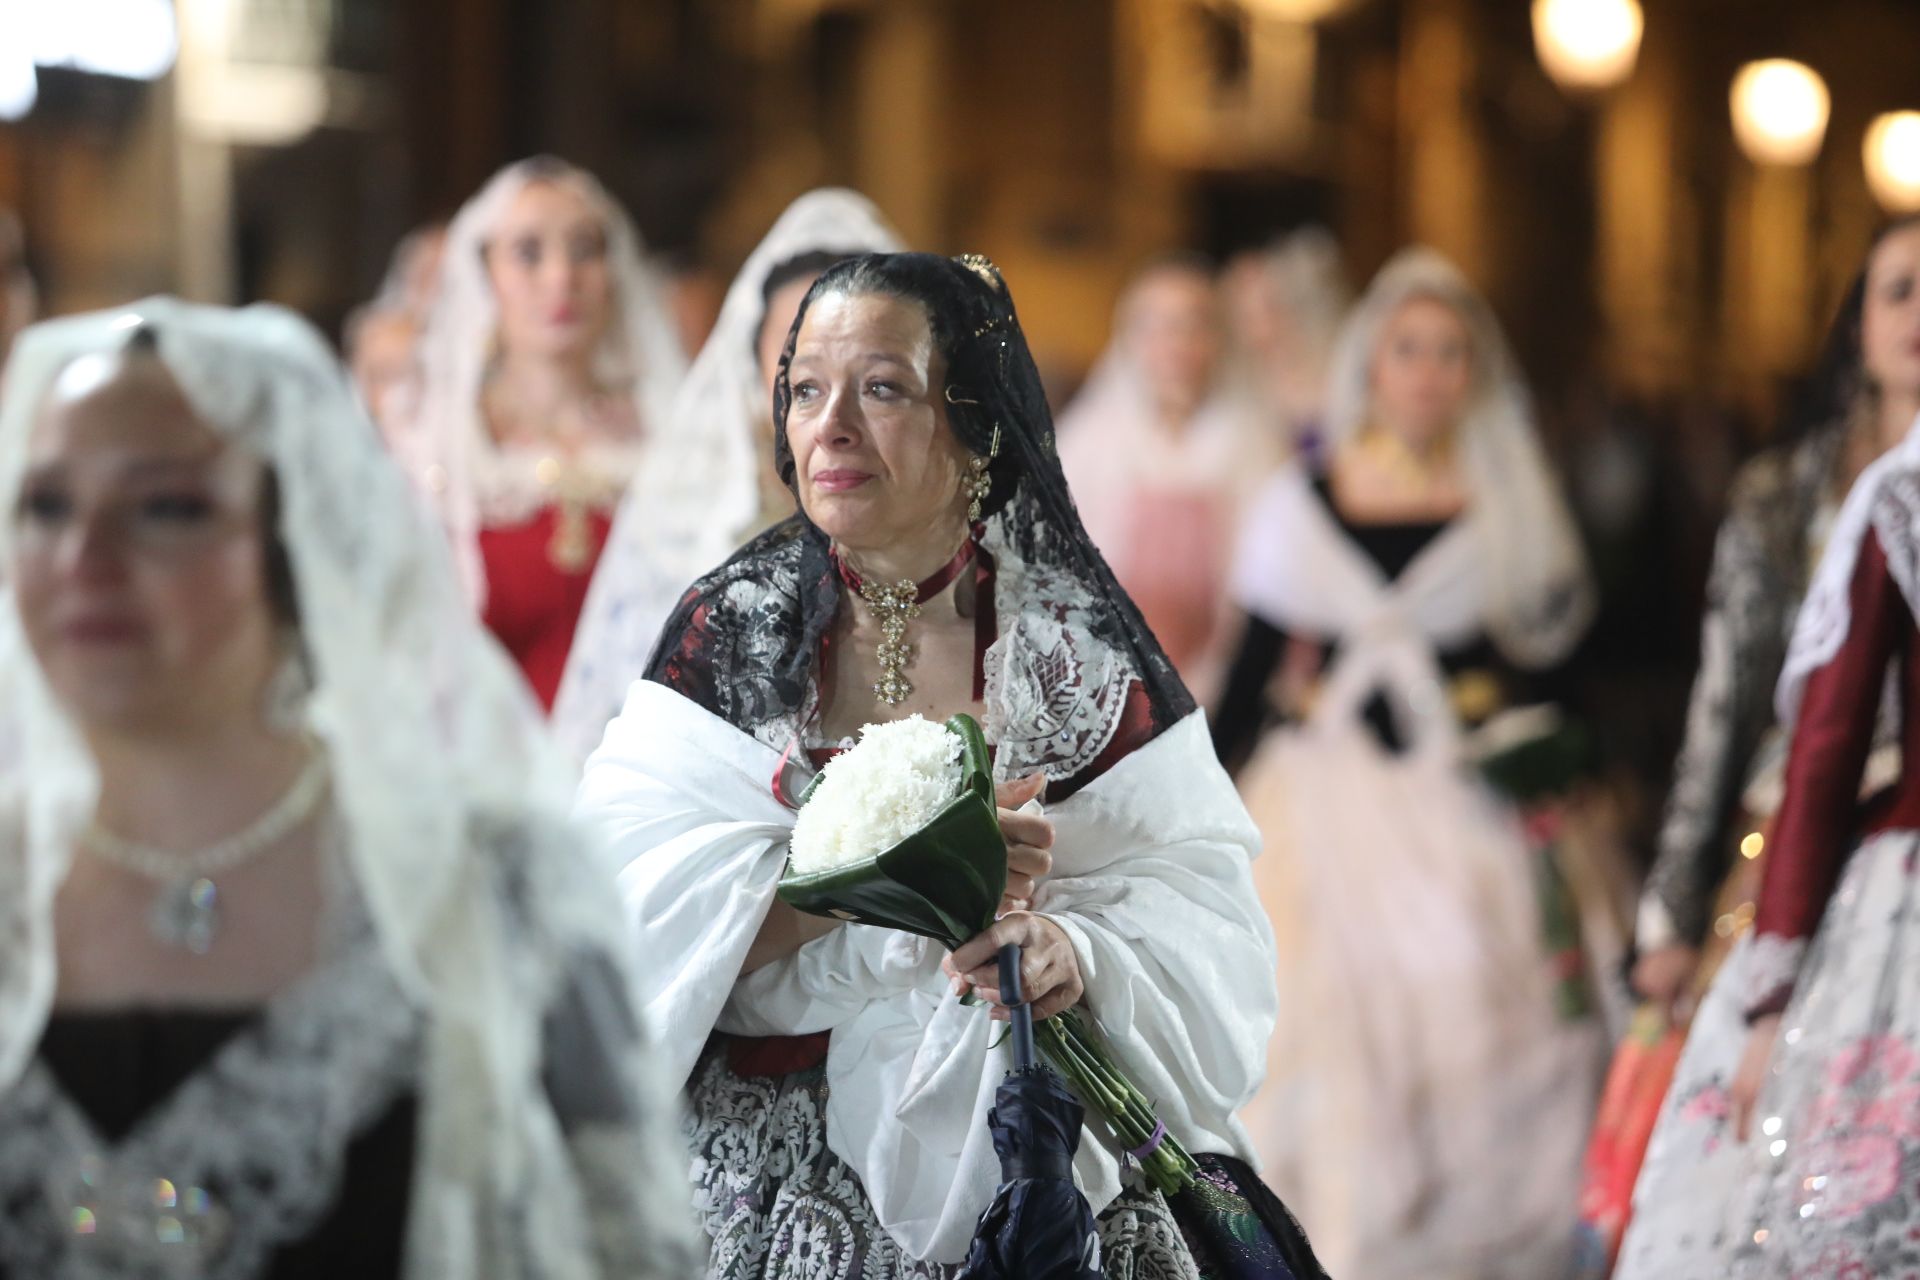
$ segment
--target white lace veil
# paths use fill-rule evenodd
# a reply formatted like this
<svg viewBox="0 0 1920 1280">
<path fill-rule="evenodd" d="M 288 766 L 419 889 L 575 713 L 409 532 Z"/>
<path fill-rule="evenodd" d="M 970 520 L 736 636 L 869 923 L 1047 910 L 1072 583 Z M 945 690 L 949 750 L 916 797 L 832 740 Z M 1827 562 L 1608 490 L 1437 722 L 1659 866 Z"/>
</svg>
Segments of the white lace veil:
<svg viewBox="0 0 1920 1280">
<path fill-rule="evenodd" d="M 1859 554 L 1869 527 L 1876 530 L 1893 576 L 1909 608 L 1920 618 L 1920 418 L 1916 420 L 1901 443 L 1870 464 L 1854 483 L 1838 514 L 1796 620 L 1789 649 L 1776 692 L 1776 712 L 1782 725 L 1793 725 L 1810 675 L 1833 660 L 1845 643 L 1851 624 L 1851 589 Z"/>
<path fill-rule="evenodd" d="M 1060 457 L 1085 529 L 1122 580 L 1132 582 L 1137 567 L 1128 552 L 1140 515 L 1139 500 L 1142 488 L 1212 489 L 1227 512 L 1228 535 L 1219 551 L 1230 555 L 1231 532 L 1261 482 L 1285 457 L 1282 429 L 1237 390 L 1225 342 L 1208 388 L 1179 436 L 1169 434 L 1159 422 L 1153 394 L 1126 332 L 1140 283 L 1155 272 L 1151 267 L 1135 277 L 1115 304 L 1109 341 L 1071 401 L 1057 417 Z"/>
<path fill-rule="evenodd" d="M 580 195 L 604 217 L 614 313 L 596 359 L 596 372 L 604 386 L 628 390 L 644 435 L 666 422 L 686 365 L 657 274 L 644 260 L 644 246 L 629 217 L 590 174 L 551 157 L 534 157 L 501 169 L 457 214 L 447 232 L 438 290 L 419 347 L 425 382 L 420 413 L 395 450 L 436 504 L 453 538 L 462 579 L 475 602 L 484 602 L 485 582 L 478 547 L 482 476 L 497 450 L 480 410 L 481 389 L 495 353 L 499 311 L 483 257 L 498 221 L 520 191 L 537 181 L 561 185 Z"/>
<path fill-rule="evenodd" d="M 1473 348 L 1474 388 L 1456 437 L 1470 503 L 1470 513 L 1488 569 L 1489 634 L 1506 658 L 1525 668 L 1546 667 L 1564 658 L 1586 632 L 1597 602 L 1574 521 L 1535 432 L 1528 393 L 1490 307 L 1452 264 L 1431 249 L 1405 249 L 1382 268 L 1348 320 L 1335 347 L 1328 383 L 1327 445 L 1335 447 L 1367 426 L 1372 364 L 1384 324 L 1403 303 L 1416 298 L 1432 298 L 1452 308 L 1467 326 Z"/>
<path fill-rule="evenodd" d="M 805 194 L 788 207 L 743 265 L 728 290 L 715 326 L 676 396 L 662 438 L 671 445 L 649 450 L 617 514 L 580 618 L 552 717 L 561 744 L 582 760 L 598 745 L 607 724 L 619 711 L 631 682 L 641 677 L 662 625 L 694 581 L 736 551 L 753 533 L 760 512 L 761 441 L 770 432 L 771 404 L 755 350 L 765 308 L 764 284 L 776 267 L 813 252 L 855 254 L 898 250 L 899 238 L 865 197 L 845 189 L 822 189 Z"/>
<path fill-rule="evenodd" d="M 1230 323 L 1229 377 L 1265 413 L 1282 417 L 1295 430 L 1318 425 L 1324 378 L 1338 333 L 1353 301 L 1336 240 L 1325 227 L 1308 226 L 1284 235 L 1251 256 L 1250 270 L 1265 305 L 1284 317 L 1285 335 L 1278 351 L 1271 341 L 1252 341 L 1253 336 Z M 1279 371 L 1268 366 L 1275 360 L 1286 366 Z"/>
<path fill-rule="evenodd" d="M 0 405 L 0 561 L 11 557 L 15 509 L 34 419 L 60 371 L 80 355 L 119 351 L 142 324 L 200 418 L 270 466 L 279 490 L 279 539 L 288 556 L 313 683 L 310 722 L 331 757 L 333 800 L 350 872 L 401 988 L 431 1013 L 421 1092 L 422 1117 L 408 1239 L 409 1274 L 476 1277 L 511 1274 L 511 1268 L 474 1253 L 489 1217 L 507 1211 L 541 1220 L 535 1235 L 556 1276 L 596 1275 L 559 1122 L 541 1086 L 544 1006 L 506 944 L 508 904 L 547 921 L 558 944 L 583 956 L 624 954 L 621 924 L 566 822 L 572 774 L 541 736 L 538 713 L 510 661 L 478 624 L 455 578 L 443 535 L 386 454 L 322 338 L 294 314 L 268 305 L 230 311 L 155 297 L 121 310 L 52 321 L 29 328 L 16 344 Z M 0 738 L 20 743 L 19 761 L 0 785 L 0 1090 L 15 1080 L 37 1046 L 56 989 L 51 907 L 97 793 L 95 766 L 27 648 L 17 608 L 0 598 Z M 527 902 L 503 904 L 499 872 L 508 846 L 540 860 L 543 883 Z M 637 1098 L 654 1091 L 636 1076 Z"/>
</svg>

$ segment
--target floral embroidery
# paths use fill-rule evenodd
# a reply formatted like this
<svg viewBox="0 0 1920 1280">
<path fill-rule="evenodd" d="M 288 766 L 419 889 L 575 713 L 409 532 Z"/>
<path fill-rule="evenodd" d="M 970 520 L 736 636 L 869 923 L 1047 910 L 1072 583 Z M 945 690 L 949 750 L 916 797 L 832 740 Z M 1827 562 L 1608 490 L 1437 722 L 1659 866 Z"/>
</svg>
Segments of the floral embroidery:
<svg viewBox="0 0 1920 1280">
<path fill-rule="evenodd" d="M 729 1069 L 724 1053 L 711 1053 L 695 1073 L 688 1126 L 697 1214 L 713 1243 L 705 1280 L 952 1280 L 960 1267 L 917 1261 L 904 1253 L 879 1223 L 859 1179 L 827 1146 L 825 1123 L 827 1088 L 823 1067 L 777 1078 L 741 1077 Z M 1148 1189 L 1130 1188 L 1099 1217 L 1101 1258 L 1109 1280 L 1200 1280 L 1180 1227 L 1164 1199 Z"/>
</svg>

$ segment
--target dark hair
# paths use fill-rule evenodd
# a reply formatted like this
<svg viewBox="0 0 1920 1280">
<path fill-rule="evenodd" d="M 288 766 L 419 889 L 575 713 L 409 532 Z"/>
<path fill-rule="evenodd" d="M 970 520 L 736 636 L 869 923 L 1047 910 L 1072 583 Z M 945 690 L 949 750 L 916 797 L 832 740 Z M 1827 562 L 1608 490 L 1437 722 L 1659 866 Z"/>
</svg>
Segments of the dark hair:
<svg viewBox="0 0 1920 1280">
<path fill-rule="evenodd" d="M 279 531 L 282 500 L 277 475 L 271 466 L 263 464 L 263 483 L 260 506 L 265 568 L 265 589 L 270 610 L 277 623 L 296 628 L 300 625 L 300 614 L 291 557 Z M 161 359 L 159 326 L 144 318 L 129 331 L 123 350 L 128 354 Z"/>
<path fill-rule="evenodd" d="M 977 456 L 987 456 L 997 435 L 990 493 L 981 506 L 1002 551 L 1018 558 L 1036 575 L 1077 584 L 1085 599 L 1084 626 L 1137 677 L 1151 710 L 1149 738 L 1192 713 L 1196 705 L 1134 603 L 1115 578 L 1078 517 L 1059 458 L 1050 407 L 1005 282 L 993 264 L 974 254 L 951 259 L 924 253 L 865 254 L 830 267 L 813 284 L 794 317 L 774 380 L 775 459 L 782 479 L 794 489 L 796 467 L 784 430 L 792 397 L 790 375 L 796 337 L 814 300 L 826 294 L 893 297 L 920 305 L 947 370 L 940 392 L 950 429 Z M 750 733 L 779 717 L 799 714 L 845 590 L 827 536 L 801 508 L 794 516 L 764 533 L 692 587 L 661 631 L 646 673 Z M 748 606 L 733 588 L 748 579 L 760 585 Z"/>
<path fill-rule="evenodd" d="M 1867 389 L 1862 330 L 1869 273 L 1875 256 L 1888 239 L 1900 232 L 1920 226 L 1920 212 L 1888 220 L 1874 234 L 1862 259 L 1861 266 L 1845 294 L 1825 337 L 1819 357 L 1791 400 L 1776 439 L 1791 442 L 1826 429 L 1847 418 L 1859 396 Z"/>
<path fill-rule="evenodd" d="M 817 277 L 852 255 L 830 250 L 820 249 L 802 253 L 779 262 L 770 269 L 761 286 L 761 306 L 758 319 L 749 336 L 750 352 L 757 366 L 759 358 L 759 338 L 765 327 L 773 298 L 782 289 L 797 280 Z"/>
<path fill-rule="evenodd" d="M 270 466 L 265 469 L 261 500 L 261 526 L 265 555 L 265 588 L 270 609 L 276 622 L 298 629 L 301 620 L 294 572 L 290 554 L 280 533 L 281 493 L 277 474 Z"/>
<path fill-rule="evenodd" d="M 775 451 L 778 473 L 798 498 L 794 459 L 784 430 L 791 397 L 788 371 L 798 333 L 813 302 L 827 294 L 891 297 L 920 305 L 927 317 L 934 346 L 944 359 L 947 377 L 940 390 L 949 424 L 962 443 L 977 456 L 994 452 L 995 427 L 1011 427 L 1004 419 L 1016 416 L 1030 424 L 1043 424 L 1044 440 L 1035 442 L 1050 456 L 1054 450 L 1051 417 L 1043 404 L 998 404 L 1014 387 L 1040 387 L 1039 377 L 1005 289 L 993 267 L 993 293 L 965 288 L 955 275 L 955 260 L 921 253 L 880 253 L 845 259 L 819 276 L 800 304 L 783 350 L 775 387 Z M 1003 508 L 1023 479 L 1023 467 L 1005 441 L 988 469 L 992 483 L 981 514 L 988 517 Z M 1008 377 L 1021 362 L 1032 378 Z"/>
</svg>

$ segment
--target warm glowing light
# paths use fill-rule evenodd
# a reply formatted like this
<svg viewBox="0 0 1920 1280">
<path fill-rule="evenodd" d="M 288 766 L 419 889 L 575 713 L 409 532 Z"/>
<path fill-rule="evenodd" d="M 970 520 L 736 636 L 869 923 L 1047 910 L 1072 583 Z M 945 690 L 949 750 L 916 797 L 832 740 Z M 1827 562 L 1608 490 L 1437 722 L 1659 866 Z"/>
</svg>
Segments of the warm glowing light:
<svg viewBox="0 0 1920 1280">
<path fill-rule="evenodd" d="M 60 67 L 122 78 L 152 80 L 169 72 L 178 56 L 178 30 L 171 0 L 0 0 L 0 120 L 20 119 L 36 105 L 38 86 L 35 66 Z"/>
<path fill-rule="evenodd" d="M 1741 149 L 1756 163 L 1793 166 L 1809 163 L 1820 151 L 1828 122 L 1830 105 L 1828 88 L 1819 75 L 1806 65 L 1786 59 L 1771 59 L 1748 64 L 1737 75 L 1731 88 L 1730 103 L 1734 130 Z"/>
<path fill-rule="evenodd" d="M 1644 18 L 1638 0 L 1535 0 L 1531 11 L 1536 50 L 1542 64 L 1555 81 L 1568 89 L 1601 89 L 1623 82 L 1632 74 L 1643 32 Z"/>
<path fill-rule="evenodd" d="M 1867 130 L 1863 151 L 1867 178 L 1874 195 L 1885 209 L 1893 213 L 1920 212 L 1920 111 L 1907 110 L 1884 114 L 1876 118 Z"/>
<path fill-rule="evenodd" d="M 1763 834 L 1759 832 L 1751 832 L 1742 839 L 1739 846 L 1741 854 L 1749 860 L 1757 858 L 1763 852 L 1765 843 Z"/>
<path fill-rule="evenodd" d="M 1331 15 L 1346 7 L 1348 0 L 1240 0 L 1248 12 L 1289 22 L 1306 23 L 1314 22 Z"/>
<path fill-rule="evenodd" d="M 0 120 L 16 120 L 25 116 L 36 104 L 38 90 L 37 75 L 31 58 L 20 47 L 8 45 L 3 32 L 0 32 Z"/>
<path fill-rule="evenodd" d="M 63 0 L 59 3 L 26 3 L 15 8 L 16 22 L 25 21 L 20 32 L 37 63 L 126 78 L 150 80 L 165 74 L 173 65 L 178 52 L 178 35 L 173 7 L 169 0 Z"/>
</svg>

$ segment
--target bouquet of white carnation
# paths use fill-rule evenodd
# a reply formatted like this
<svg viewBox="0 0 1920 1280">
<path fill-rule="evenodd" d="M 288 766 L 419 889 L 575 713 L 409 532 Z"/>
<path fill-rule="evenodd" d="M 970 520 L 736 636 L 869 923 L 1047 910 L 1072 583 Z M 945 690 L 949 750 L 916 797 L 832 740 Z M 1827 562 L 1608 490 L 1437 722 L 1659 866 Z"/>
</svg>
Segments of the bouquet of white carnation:
<svg viewBox="0 0 1920 1280">
<path fill-rule="evenodd" d="M 803 798 L 779 895 L 786 903 L 808 913 L 900 930 L 932 938 L 952 951 L 992 924 L 1005 891 L 1008 853 L 999 827 L 987 745 L 975 720 L 962 714 L 941 726 L 919 717 L 865 727 L 856 746 L 827 764 Z M 1129 1081 L 1077 1009 L 1069 1009 L 1035 1027 L 1033 1040 L 1094 1114 L 1103 1118 L 1122 1149 L 1136 1155 L 1150 1183 L 1167 1195 L 1191 1185 L 1198 1166 L 1159 1120 L 1150 1101 Z M 1024 1007 L 1015 1010 L 1016 1034 L 1024 1028 Z"/>
</svg>

